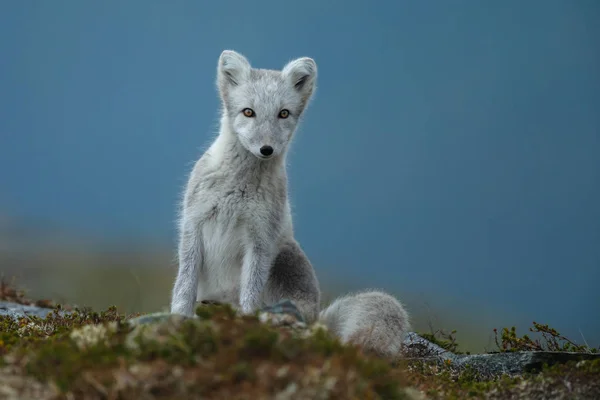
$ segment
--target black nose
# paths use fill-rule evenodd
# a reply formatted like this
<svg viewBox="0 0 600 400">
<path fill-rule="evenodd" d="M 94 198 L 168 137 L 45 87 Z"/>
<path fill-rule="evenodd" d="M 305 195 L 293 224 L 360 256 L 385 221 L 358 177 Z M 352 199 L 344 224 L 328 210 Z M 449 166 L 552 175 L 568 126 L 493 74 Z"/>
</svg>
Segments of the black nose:
<svg viewBox="0 0 600 400">
<path fill-rule="evenodd" d="M 273 151 L 273 149 L 271 146 L 265 145 L 260 148 L 260 153 L 264 156 L 268 156 L 272 155 Z"/>
</svg>

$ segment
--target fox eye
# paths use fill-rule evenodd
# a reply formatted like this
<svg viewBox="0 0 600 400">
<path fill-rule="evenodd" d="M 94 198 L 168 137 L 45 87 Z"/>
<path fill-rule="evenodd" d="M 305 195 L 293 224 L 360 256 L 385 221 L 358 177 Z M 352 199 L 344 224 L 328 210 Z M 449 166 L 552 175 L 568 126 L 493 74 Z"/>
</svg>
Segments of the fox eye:
<svg viewBox="0 0 600 400">
<path fill-rule="evenodd" d="M 279 118 L 283 118 L 282 119 L 288 118 L 289 114 L 289 111 L 286 109 L 282 109 L 284 110 L 281 110 L 279 114 Z"/>
<path fill-rule="evenodd" d="M 246 108 L 242 111 L 245 116 L 250 118 L 255 116 L 255 112 L 251 109 L 250 108 Z"/>
</svg>

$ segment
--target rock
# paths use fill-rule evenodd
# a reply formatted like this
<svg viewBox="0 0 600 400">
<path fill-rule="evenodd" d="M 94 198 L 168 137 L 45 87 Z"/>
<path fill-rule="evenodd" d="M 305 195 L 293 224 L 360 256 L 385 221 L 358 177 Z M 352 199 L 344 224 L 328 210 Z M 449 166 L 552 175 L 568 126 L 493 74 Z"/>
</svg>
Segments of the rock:
<svg viewBox="0 0 600 400">
<path fill-rule="evenodd" d="M 573 361 L 600 359 L 600 354 L 593 354 L 569 352 L 531 351 L 466 355 L 458 355 L 444 349 L 412 332 L 407 334 L 404 344 L 405 348 L 404 353 L 406 357 L 426 361 L 436 361 L 448 364 L 456 368 L 470 367 L 482 376 L 496 376 L 504 374 L 513 375 L 518 375 L 528 372 L 532 373 L 539 372 L 544 364 L 551 365 Z"/>
<path fill-rule="evenodd" d="M 43 308 L 41 307 L 24 305 L 11 302 L 4 301 L 0 301 L 0 316 L 10 316 L 14 318 L 20 318 L 26 316 L 36 316 L 42 318 L 44 318 L 54 310 L 50 308 Z"/>
<path fill-rule="evenodd" d="M 403 352 L 405 357 L 423 359 L 432 359 L 447 360 L 454 361 L 459 357 L 451 352 L 427 340 L 413 332 L 408 332 L 403 343 L 404 348 Z"/>
<path fill-rule="evenodd" d="M 286 299 L 270 306 L 264 307 L 261 311 L 265 313 L 274 314 L 283 314 L 292 316 L 296 321 L 304 323 L 304 319 L 298 309 L 292 301 Z"/>
<path fill-rule="evenodd" d="M 579 353 L 571 352 L 529 351 L 517 352 L 497 353 L 457 356 L 453 363 L 457 367 L 469 366 L 484 376 L 505 374 L 512 375 L 518 375 L 525 372 L 534 373 L 541 371 L 544 364 L 550 365 L 565 363 L 571 361 L 591 360 L 600 359 L 600 354 Z"/>
</svg>

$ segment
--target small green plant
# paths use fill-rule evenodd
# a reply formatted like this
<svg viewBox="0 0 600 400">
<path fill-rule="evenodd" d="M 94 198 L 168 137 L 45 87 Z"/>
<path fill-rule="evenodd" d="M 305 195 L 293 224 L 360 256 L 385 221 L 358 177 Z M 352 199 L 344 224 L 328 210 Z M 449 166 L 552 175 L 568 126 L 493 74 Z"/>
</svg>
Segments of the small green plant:
<svg viewBox="0 0 600 400">
<path fill-rule="evenodd" d="M 449 332 L 441 329 L 434 330 L 430 324 L 430 333 L 420 333 L 420 336 L 429 341 L 437 345 L 446 350 L 455 354 L 461 354 L 458 348 L 459 348 L 456 337 L 456 329 Z"/>
<path fill-rule="evenodd" d="M 526 334 L 521 337 L 517 335 L 515 327 L 507 328 L 503 328 L 499 339 L 498 334 L 498 330 L 494 328 L 495 342 L 500 352 L 531 351 L 554 351 L 588 353 L 598 353 L 598 349 L 590 347 L 586 344 L 580 345 L 561 334 L 555 329 L 550 327 L 546 324 L 540 324 L 534 321 L 533 326 L 529 328 L 529 332 L 540 334 L 541 338 L 533 339 Z"/>
</svg>

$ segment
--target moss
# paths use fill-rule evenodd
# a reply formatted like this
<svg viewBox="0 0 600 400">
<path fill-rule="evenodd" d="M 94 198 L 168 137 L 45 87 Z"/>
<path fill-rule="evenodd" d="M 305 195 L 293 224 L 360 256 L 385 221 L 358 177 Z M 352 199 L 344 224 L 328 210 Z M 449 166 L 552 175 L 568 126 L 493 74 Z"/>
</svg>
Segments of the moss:
<svg viewBox="0 0 600 400">
<path fill-rule="evenodd" d="M 443 364 L 405 359 L 392 366 L 388 361 L 365 354 L 357 346 L 344 345 L 317 324 L 307 329 L 266 323 L 256 316 L 239 316 L 231 306 L 214 304 L 197 307 L 195 320 L 172 315 L 162 322 L 136 326 L 126 322 L 130 317 L 120 314 L 114 306 L 100 313 L 87 309 L 75 310 L 71 315 L 64 315 L 59 305 L 45 318 L 0 318 L 0 367 L 5 372 L 4 382 L 11 382 L 13 392 L 19 384 L 20 398 L 45 398 L 38 393 L 47 393 L 49 398 L 244 398 L 266 398 L 405 399 L 416 399 L 420 390 L 432 399 L 499 398 L 542 398 L 544 393 L 574 393 L 583 398 L 600 398 L 600 361 L 571 363 L 546 367 L 538 375 L 508 376 L 483 376 L 471 368 L 458 368 L 449 363 Z M 449 337 L 433 333 L 428 339 L 455 353 L 458 348 L 452 332 Z"/>
<path fill-rule="evenodd" d="M 234 308 L 230 304 L 211 303 L 207 303 L 201 305 L 197 307 L 195 312 L 197 316 L 203 319 L 222 318 L 231 318 L 235 316 L 236 312 Z"/>
<path fill-rule="evenodd" d="M 24 336 L 18 336 L 20 323 L 11 324 L 12 340 L 9 362 L 12 367 L 43 382 L 52 383 L 65 395 L 81 396 L 100 391 L 128 398 L 146 393 L 156 396 L 185 398 L 189 396 L 212 398 L 234 397 L 243 393 L 249 398 L 271 397 L 283 392 L 296 394 L 300 397 L 316 398 L 328 392 L 324 398 L 372 398 L 399 399 L 408 396 L 402 390 L 400 375 L 385 361 L 363 355 L 358 348 L 342 345 L 325 331 L 318 328 L 306 337 L 285 329 L 277 328 L 262 323 L 254 316 L 238 316 L 230 308 L 221 306 L 203 306 L 199 312 L 202 318 L 196 319 L 173 318 L 162 323 L 131 327 L 113 308 L 98 314 L 88 310 L 64 317 L 57 310 L 45 319 L 35 319 L 28 322 L 36 325 L 51 324 L 53 328 L 44 334 L 33 328 Z"/>
<path fill-rule="evenodd" d="M 333 337 L 324 329 L 317 329 L 313 332 L 312 339 L 309 343 L 309 345 L 313 351 L 319 352 L 327 356 L 331 356 L 335 354 L 344 354 L 344 350 L 345 348 L 338 339 Z M 354 355 L 354 353 L 348 353 L 347 356 Z"/>
<path fill-rule="evenodd" d="M 279 333 L 270 330 L 263 326 L 253 326 L 243 335 L 240 351 L 245 357 L 263 357 L 270 358 L 275 356 L 277 342 L 279 338 Z M 285 353 L 281 354 L 285 356 Z"/>
</svg>

